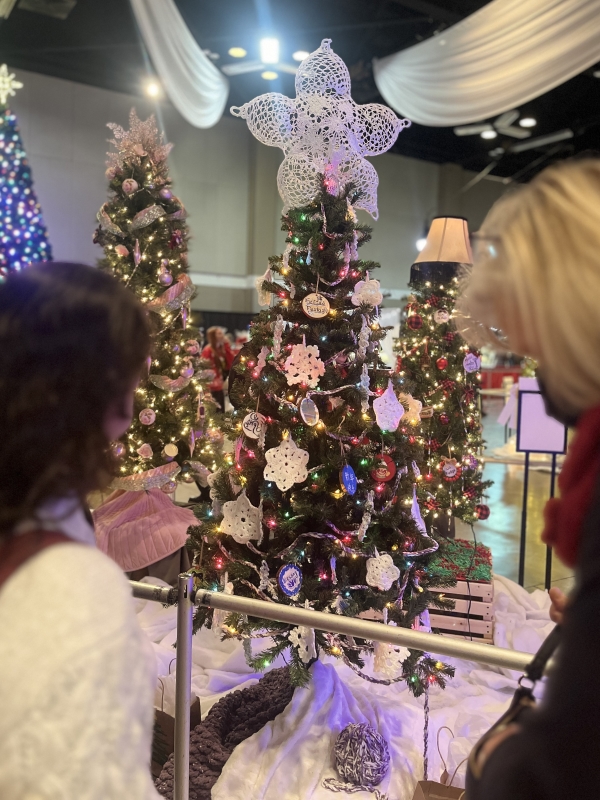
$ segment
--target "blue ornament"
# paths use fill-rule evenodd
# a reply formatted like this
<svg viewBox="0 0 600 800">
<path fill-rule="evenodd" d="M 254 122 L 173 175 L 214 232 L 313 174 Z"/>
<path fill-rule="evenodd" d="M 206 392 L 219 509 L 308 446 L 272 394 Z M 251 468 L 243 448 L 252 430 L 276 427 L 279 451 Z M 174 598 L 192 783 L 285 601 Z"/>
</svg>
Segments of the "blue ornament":
<svg viewBox="0 0 600 800">
<path fill-rule="evenodd" d="M 287 596 L 292 598 L 298 595 L 301 587 L 303 578 L 301 569 L 296 564 L 284 564 L 279 570 L 277 574 L 278 583 L 283 593 Z"/>
<path fill-rule="evenodd" d="M 340 480 L 343 490 L 350 495 L 354 495 L 357 489 L 357 478 L 353 468 L 347 464 L 342 467 L 340 474 Z"/>
</svg>

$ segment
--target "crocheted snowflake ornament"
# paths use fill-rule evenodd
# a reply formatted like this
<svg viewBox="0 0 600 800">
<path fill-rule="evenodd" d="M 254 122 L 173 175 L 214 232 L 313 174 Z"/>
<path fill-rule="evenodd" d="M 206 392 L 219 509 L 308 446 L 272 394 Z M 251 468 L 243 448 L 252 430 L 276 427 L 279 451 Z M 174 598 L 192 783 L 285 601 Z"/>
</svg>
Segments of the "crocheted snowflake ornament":
<svg viewBox="0 0 600 800">
<path fill-rule="evenodd" d="M 380 305 L 383 300 L 383 295 L 380 290 L 380 282 L 375 279 L 369 279 L 367 275 L 367 280 L 363 281 L 358 281 L 355 286 L 351 301 L 353 305 L 358 306 L 365 304 L 375 307 Z"/>
<path fill-rule="evenodd" d="M 288 638 L 292 645 L 298 649 L 300 659 L 306 664 L 317 657 L 314 629 L 304 626 L 300 626 L 291 630 Z M 308 607 L 307 602 L 304 607 Z"/>
<path fill-rule="evenodd" d="M 373 401 L 373 406 L 376 416 L 376 421 L 381 430 L 390 431 L 395 431 L 398 427 L 404 413 L 404 408 L 396 396 L 391 379 L 384 393 Z"/>
<path fill-rule="evenodd" d="M 244 489 L 235 501 L 229 501 L 223 504 L 223 519 L 220 526 L 223 533 L 229 535 L 238 543 L 245 544 L 253 540 L 260 542 L 262 538 L 262 507 L 254 507 L 246 495 L 246 491 Z"/>
<path fill-rule="evenodd" d="M 307 465 L 310 453 L 298 447 L 291 437 L 283 440 L 279 446 L 266 451 L 265 455 L 267 462 L 264 472 L 264 480 L 274 481 L 279 491 L 286 491 L 296 483 L 302 483 L 308 476 Z"/>
<path fill-rule="evenodd" d="M 319 358 L 320 352 L 316 345 L 306 345 L 305 340 L 303 336 L 303 342 L 292 347 L 291 353 L 286 360 L 284 366 L 286 374 L 288 385 L 300 384 L 304 384 L 311 388 L 315 388 L 319 382 L 319 378 L 325 373 L 325 366 L 323 361 Z"/>
<path fill-rule="evenodd" d="M 367 559 L 366 565 L 367 569 L 366 578 L 367 585 L 380 589 L 382 591 L 388 591 L 391 587 L 394 581 L 400 577 L 400 570 L 394 563 L 391 556 L 387 554 L 380 555 L 376 549 L 374 557 Z"/>
<path fill-rule="evenodd" d="M 296 100 L 279 93 L 263 94 L 241 107 L 231 107 L 231 114 L 245 119 L 252 134 L 264 144 L 281 148 L 286 155 L 278 171 L 278 188 L 286 209 L 306 205 L 316 196 L 320 188 L 320 175 L 325 175 L 326 187 L 335 195 L 348 183 L 353 183 L 356 189 L 354 206 L 367 211 L 377 220 L 377 195 L 378 177 L 374 168 L 364 157 L 382 154 L 391 148 L 401 130 L 411 124 L 408 120 L 399 120 L 391 109 L 379 104 L 357 105 L 350 96 L 351 82 L 348 70 L 342 59 L 331 50 L 331 39 L 323 39 L 320 47 L 300 64 L 295 78 Z"/>
</svg>

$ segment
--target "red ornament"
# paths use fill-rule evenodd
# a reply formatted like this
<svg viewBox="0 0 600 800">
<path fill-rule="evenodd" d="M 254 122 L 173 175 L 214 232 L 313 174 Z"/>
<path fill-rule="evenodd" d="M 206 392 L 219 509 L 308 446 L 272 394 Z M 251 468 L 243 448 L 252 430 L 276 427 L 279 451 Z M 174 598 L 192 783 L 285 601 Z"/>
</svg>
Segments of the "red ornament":
<svg viewBox="0 0 600 800">
<path fill-rule="evenodd" d="M 473 487 L 468 487 L 463 493 L 464 495 L 467 499 L 472 500 L 476 498 L 477 494 L 477 490 Z"/>
<path fill-rule="evenodd" d="M 446 380 L 441 381 L 441 386 L 443 390 L 445 395 L 450 394 L 454 389 L 456 385 L 455 382 L 449 379 L 444 379 Z"/>
<path fill-rule="evenodd" d="M 449 331 L 443 337 L 446 342 L 451 343 L 454 341 L 455 336 L 455 332 Z"/>
<path fill-rule="evenodd" d="M 375 481 L 382 482 L 386 482 L 392 480 L 396 473 L 396 465 L 390 456 L 386 454 L 376 457 L 375 465 L 371 472 L 371 476 Z"/>
<path fill-rule="evenodd" d="M 490 515 L 490 511 L 489 507 L 485 504 L 478 504 L 475 508 L 475 514 L 479 520 L 486 520 Z"/>
<path fill-rule="evenodd" d="M 429 497 L 425 502 L 425 506 L 428 510 L 435 511 L 440 508 L 440 504 L 439 503 L 435 498 L 431 497 Z"/>
<path fill-rule="evenodd" d="M 402 359 L 399 355 L 397 358 L 396 365 L 396 369 L 397 371 L 401 371 L 402 369 Z"/>
<path fill-rule="evenodd" d="M 445 425 L 449 424 L 450 420 L 449 416 L 445 413 L 443 413 L 439 415 L 439 420 L 441 424 Z"/>
<path fill-rule="evenodd" d="M 418 314 L 413 314 L 408 317 L 407 322 L 407 326 L 412 330 L 419 330 L 423 325 L 423 318 Z"/>
<path fill-rule="evenodd" d="M 448 361 L 445 357 L 441 356 L 443 357 L 438 358 L 436 362 L 436 365 L 439 370 L 445 370 L 448 366 Z"/>
<path fill-rule="evenodd" d="M 438 440 L 436 439 L 431 439 L 429 442 L 429 446 L 430 450 L 435 452 L 436 451 L 440 448 L 440 444 Z"/>
<path fill-rule="evenodd" d="M 439 297 L 435 295 L 431 295 L 428 299 L 427 301 L 428 305 L 435 307 L 437 307 L 438 306 L 440 302 L 440 298 Z"/>
</svg>

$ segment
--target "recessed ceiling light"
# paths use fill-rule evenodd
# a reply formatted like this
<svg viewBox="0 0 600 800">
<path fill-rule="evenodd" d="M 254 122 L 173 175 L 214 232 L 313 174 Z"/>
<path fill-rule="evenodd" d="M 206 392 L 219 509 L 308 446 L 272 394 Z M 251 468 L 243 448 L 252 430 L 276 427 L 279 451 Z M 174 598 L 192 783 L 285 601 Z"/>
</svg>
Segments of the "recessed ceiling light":
<svg viewBox="0 0 600 800">
<path fill-rule="evenodd" d="M 494 130 L 486 130 L 481 133 L 481 137 L 484 139 L 493 139 L 497 137 L 497 132 Z"/>
<path fill-rule="evenodd" d="M 278 39 L 270 37 L 260 39 L 260 58 L 263 64 L 277 64 L 279 61 L 279 54 L 280 48 Z"/>
<path fill-rule="evenodd" d="M 232 47 L 228 50 L 228 54 L 232 57 L 237 58 L 242 58 L 246 56 L 248 52 L 244 48 L 240 47 Z"/>
<path fill-rule="evenodd" d="M 298 50 L 293 53 L 292 58 L 297 61 L 300 62 L 306 59 L 310 54 L 308 51 L 302 50 Z"/>
<path fill-rule="evenodd" d="M 426 238 L 421 238 L 416 241 L 416 247 L 419 252 L 421 252 L 424 248 L 427 242 Z"/>
<path fill-rule="evenodd" d="M 154 98 L 158 98 L 161 94 L 161 87 L 159 83 L 155 80 L 151 79 L 152 80 L 147 81 L 144 87 L 145 93 L 150 97 Z"/>
<path fill-rule="evenodd" d="M 536 119 L 532 117 L 525 117 L 519 120 L 519 125 L 522 127 L 527 128 L 534 127 L 537 123 Z"/>
<path fill-rule="evenodd" d="M 270 70 L 266 70 L 261 73 L 261 77 L 266 80 L 274 80 L 278 78 L 278 73 L 274 71 Z"/>
</svg>

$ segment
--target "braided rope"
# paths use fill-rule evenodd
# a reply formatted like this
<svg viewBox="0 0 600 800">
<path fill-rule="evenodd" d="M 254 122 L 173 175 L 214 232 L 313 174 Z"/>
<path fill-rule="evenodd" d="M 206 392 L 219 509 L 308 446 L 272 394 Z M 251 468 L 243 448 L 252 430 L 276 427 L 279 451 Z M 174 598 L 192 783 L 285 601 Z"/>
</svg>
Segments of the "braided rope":
<svg viewBox="0 0 600 800">
<path fill-rule="evenodd" d="M 424 696 L 424 751 L 423 755 L 424 767 L 424 780 L 428 781 L 428 751 L 429 729 L 429 687 L 426 685 Z"/>
</svg>

